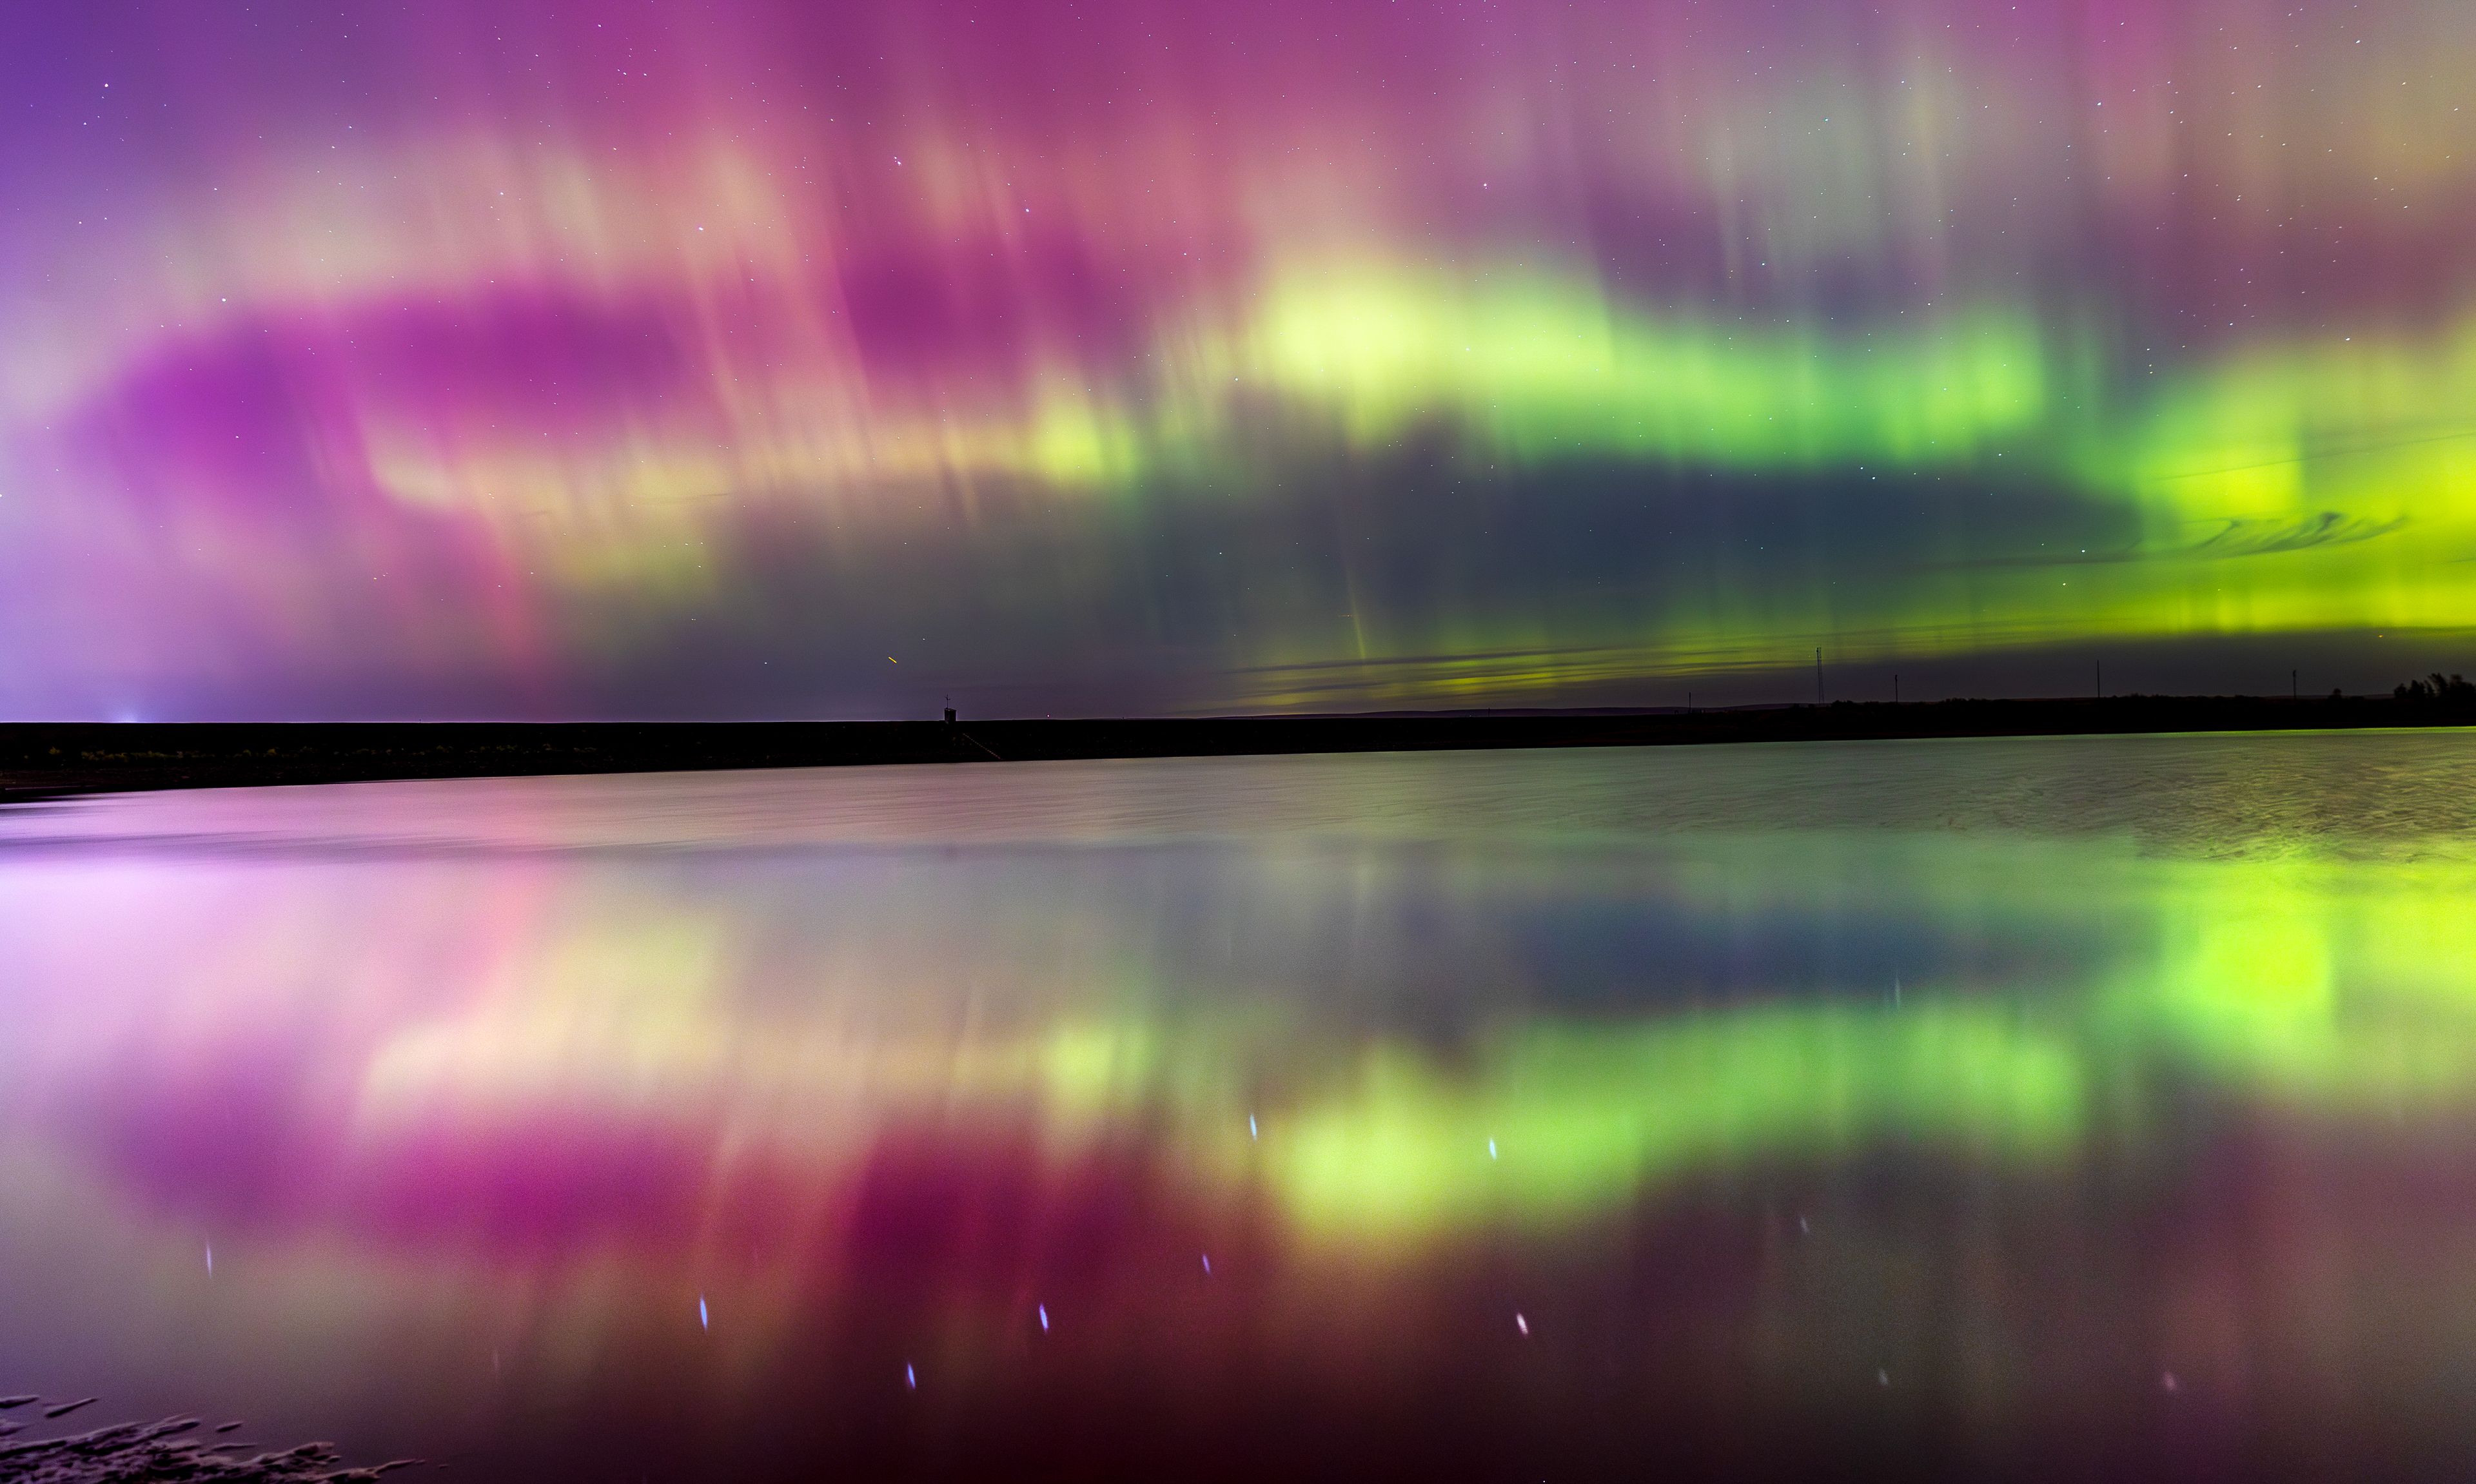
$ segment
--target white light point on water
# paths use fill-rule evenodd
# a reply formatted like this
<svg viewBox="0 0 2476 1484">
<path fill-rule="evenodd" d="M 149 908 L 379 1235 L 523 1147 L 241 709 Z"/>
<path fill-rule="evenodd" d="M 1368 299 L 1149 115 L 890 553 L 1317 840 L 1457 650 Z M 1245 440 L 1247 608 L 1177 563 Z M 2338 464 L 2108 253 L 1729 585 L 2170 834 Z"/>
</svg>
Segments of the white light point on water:
<svg viewBox="0 0 2476 1484">
<path fill-rule="evenodd" d="M 906 1386 L 911 1389 L 916 1389 L 917 1385 L 916 1371 L 911 1364 L 906 1363 L 905 1373 Z"/>
<path fill-rule="evenodd" d="M 1201 1254 L 1202 1270 L 1206 1275 L 1210 1275 L 1212 1269 L 1208 1253 Z"/>
<path fill-rule="evenodd" d="M 1249 1125 L 1250 1140 L 1256 1139 L 1258 1135 L 1258 1127 L 1256 1116 L 1250 1113 L 1249 1120 Z"/>
<path fill-rule="evenodd" d="M 1517 1311 L 1516 1318 L 1516 1323 L 1518 1330 L 1522 1335 L 1526 1336 L 1530 1333 L 1525 1315 Z"/>
<path fill-rule="evenodd" d="M 207 1243 L 204 1249 L 206 1273 L 210 1276 L 213 1274 L 214 1259 L 211 1244 Z"/>
<path fill-rule="evenodd" d="M 1492 1138 L 1487 1141 L 1487 1149 L 1491 1160 L 1498 1159 L 1498 1142 Z"/>
<path fill-rule="evenodd" d="M 698 1313 L 701 1328 L 709 1330 L 709 1312 L 706 1296 L 701 1294 L 698 1302 Z"/>
<path fill-rule="evenodd" d="M 1038 1318 L 1041 1329 L 1046 1333 L 1050 1328 L 1050 1320 L 1044 1305 L 1038 1305 L 1037 1310 Z"/>
</svg>

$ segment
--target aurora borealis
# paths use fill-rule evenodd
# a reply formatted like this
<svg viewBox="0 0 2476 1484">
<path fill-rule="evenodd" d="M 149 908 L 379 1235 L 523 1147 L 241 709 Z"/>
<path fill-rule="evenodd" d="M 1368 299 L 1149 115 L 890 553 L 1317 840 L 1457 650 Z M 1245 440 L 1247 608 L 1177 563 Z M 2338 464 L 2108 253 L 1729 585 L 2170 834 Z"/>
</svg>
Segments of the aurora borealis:
<svg viewBox="0 0 2476 1484">
<path fill-rule="evenodd" d="M 1360 1477 L 1362 1449 L 1447 1477 L 1602 1476 L 1681 1448 L 1680 1477 L 1803 1477 L 1801 1447 L 1942 1477 L 2431 1477 L 2466 1447 L 2457 1379 L 2476 1320 L 2476 796 L 2462 737 L 2439 730 L 1097 762 L 438 781 L 135 794 L 0 811 L 0 1366 L 25 1394 L 107 1397 L 127 1415 L 226 1414 L 369 1458 L 448 1457 L 470 1477 L 814 1478 L 822 1457 L 872 1477 L 1071 1476 Z"/>
<path fill-rule="evenodd" d="M 2076 690 L 2097 657 L 2130 689 L 2386 689 L 2476 630 L 2476 15 L 2453 0 L 1559 4 L 356 3 L 27 7 L 0 56 L 0 713 L 23 717 L 803 715 L 1090 712 L 1795 699 L 1819 647 L 1844 687 Z"/>
</svg>

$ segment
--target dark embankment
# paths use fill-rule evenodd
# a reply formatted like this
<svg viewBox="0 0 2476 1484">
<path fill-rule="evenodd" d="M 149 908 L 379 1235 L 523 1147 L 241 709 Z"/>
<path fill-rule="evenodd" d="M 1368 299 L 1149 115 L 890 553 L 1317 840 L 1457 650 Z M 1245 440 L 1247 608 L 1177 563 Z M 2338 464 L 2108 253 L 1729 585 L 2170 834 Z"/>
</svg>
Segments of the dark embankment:
<svg viewBox="0 0 2476 1484">
<path fill-rule="evenodd" d="M 1187 755 L 1697 744 L 2045 734 L 2343 729 L 2476 724 L 2476 705 L 2413 696 L 2341 698 L 2155 697 L 1808 705 L 1682 712 L 1480 712 L 1174 719 L 972 720 L 946 722 L 72 724 L 0 724 L 0 788 L 12 800 L 83 792 L 426 778 Z"/>
</svg>

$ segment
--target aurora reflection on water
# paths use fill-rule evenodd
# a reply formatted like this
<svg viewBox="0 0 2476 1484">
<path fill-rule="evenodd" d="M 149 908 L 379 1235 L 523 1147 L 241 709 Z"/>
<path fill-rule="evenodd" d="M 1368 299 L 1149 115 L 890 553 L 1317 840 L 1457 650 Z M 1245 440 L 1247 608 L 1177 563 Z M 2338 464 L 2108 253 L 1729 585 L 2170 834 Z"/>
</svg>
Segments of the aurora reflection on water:
<svg viewBox="0 0 2476 1484">
<path fill-rule="evenodd" d="M 370 785 L 94 800 L 0 817 L 0 923 L 12 947 L 0 1098 L 0 1363 L 24 1385 L 107 1394 L 132 1415 L 224 1409 L 367 1456 L 450 1457 L 485 1478 L 637 1463 L 673 1476 L 794 1474 L 830 1459 L 862 1473 L 1312 1474 L 1414 1466 L 1505 1478 L 1653 1461 L 1736 1472 L 1894 1455 L 1920 1472 L 2310 1472 L 2431 1466 L 2468 1441 L 2455 1361 L 2476 1326 L 2464 1150 L 2476 1133 L 2476 796 L 2462 738 L 2399 732 L 1077 764 Z"/>
</svg>

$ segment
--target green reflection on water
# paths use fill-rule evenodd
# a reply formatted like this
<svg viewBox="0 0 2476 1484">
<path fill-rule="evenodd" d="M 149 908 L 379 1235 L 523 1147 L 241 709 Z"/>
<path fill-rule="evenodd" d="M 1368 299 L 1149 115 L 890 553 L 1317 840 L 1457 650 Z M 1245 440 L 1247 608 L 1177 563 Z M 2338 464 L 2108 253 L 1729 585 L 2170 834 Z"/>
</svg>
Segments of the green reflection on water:
<svg viewBox="0 0 2476 1484">
<path fill-rule="evenodd" d="M 2092 1015 L 2138 1050 L 2173 1053 L 2238 1091 L 2279 1098 L 2331 1113 L 2400 1111 L 2411 1105 L 2462 1101 L 2476 1087 L 2476 871 L 2455 855 L 2403 862 L 2294 858 L 2174 866 L 2157 903 L 2159 950 L 2153 962 L 2104 986 Z"/>
<path fill-rule="evenodd" d="M 1523 1022 L 1474 1056 L 1445 1059 L 1394 1041 L 1371 1049 L 1349 1086 L 1293 1110 L 1262 1166 L 1303 1236 L 1405 1242 L 1486 1225 L 1549 1226 L 1616 1212 L 1671 1181 L 1768 1161 L 1818 1165 L 1888 1145 L 2018 1165 L 2069 1158 L 2101 1134 L 2137 1145 L 2157 1130 L 2163 1098 L 2179 1087 L 2325 1120 L 2428 1115 L 2464 1106 L 2476 1090 L 2476 865 L 2453 853 L 2386 861 L 2277 853 L 2221 860 L 2140 858 L 2118 849 L 2024 841 L 1935 861 L 1896 849 L 1878 851 L 1868 896 L 1925 909 L 1948 933 L 1964 923 L 2007 922 L 2010 931 L 2061 937 L 2097 918 L 2115 918 L 2109 948 L 2074 977 L 2044 984 L 1914 983 L 1878 1002 L 1774 1002 L 1635 1020 Z M 1809 890 L 1845 881 L 1828 868 L 1805 874 Z M 1780 860 L 1761 878 L 1781 891 Z M 1922 871 L 1881 877 L 1903 860 Z"/>
<path fill-rule="evenodd" d="M 1605 1209 L 1668 1177 L 1774 1149 L 1822 1158 L 1893 1137 L 1943 1141 L 2014 1158 L 2042 1157 L 2067 1148 L 2085 1123 L 2083 1070 L 2069 1044 L 1981 1008 L 1955 1005 L 1895 1016 L 1845 1007 L 1762 1009 L 1665 1025 L 1536 1026 L 1514 1038 L 1474 1080 L 1453 1079 L 1395 1048 L 1372 1056 L 1364 1081 L 1350 1097 L 1307 1110 L 1271 1161 L 1284 1202 L 1308 1235 L 1402 1234 L 1476 1221 L 1554 1222 Z"/>
</svg>

